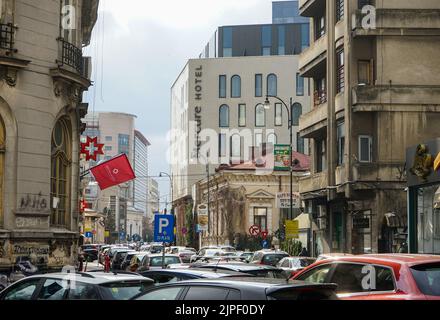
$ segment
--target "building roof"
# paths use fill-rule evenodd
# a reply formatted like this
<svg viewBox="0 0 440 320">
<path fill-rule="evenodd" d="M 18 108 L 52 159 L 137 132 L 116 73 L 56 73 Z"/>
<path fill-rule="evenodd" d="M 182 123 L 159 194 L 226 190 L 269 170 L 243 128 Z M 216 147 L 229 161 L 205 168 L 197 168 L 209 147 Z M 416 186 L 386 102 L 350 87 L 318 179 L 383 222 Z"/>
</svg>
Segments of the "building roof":
<svg viewBox="0 0 440 320">
<path fill-rule="evenodd" d="M 144 145 L 148 146 L 152 145 L 151 144 L 147 139 L 140 131 L 136 130 L 134 130 L 135 137 L 139 138 Z"/>
</svg>

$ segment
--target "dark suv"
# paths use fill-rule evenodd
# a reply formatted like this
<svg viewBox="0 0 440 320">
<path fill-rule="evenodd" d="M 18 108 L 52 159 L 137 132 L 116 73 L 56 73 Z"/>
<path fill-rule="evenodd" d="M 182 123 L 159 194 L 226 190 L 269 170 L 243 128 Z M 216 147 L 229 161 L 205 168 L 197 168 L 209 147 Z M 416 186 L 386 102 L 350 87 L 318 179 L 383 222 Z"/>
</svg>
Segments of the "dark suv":
<svg viewBox="0 0 440 320">
<path fill-rule="evenodd" d="M 265 265 L 276 266 L 280 260 L 281 261 L 284 258 L 289 257 L 289 254 L 285 252 L 281 251 L 269 250 L 261 250 L 263 251 L 258 251 L 254 253 L 253 257 L 250 259 L 250 263 L 257 264 L 261 264 Z"/>
</svg>

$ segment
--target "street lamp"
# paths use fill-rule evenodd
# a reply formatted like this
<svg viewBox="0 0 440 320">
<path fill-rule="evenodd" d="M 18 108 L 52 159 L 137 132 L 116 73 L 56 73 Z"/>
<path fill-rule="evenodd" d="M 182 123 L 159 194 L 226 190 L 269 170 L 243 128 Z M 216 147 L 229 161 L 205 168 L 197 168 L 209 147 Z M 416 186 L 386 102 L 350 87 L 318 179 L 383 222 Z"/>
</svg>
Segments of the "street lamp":
<svg viewBox="0 0 440 320">
<path fill-rule="evenodd" d="M 293 219 L 293 194 L 292 196 L 293 190 L 293 136 L 293 124 L 291 115 L 291 111 L 293 106 L 293 100 L 294 99 L 290 98 L 290 109 L 289 107 L 282 99 L 276 96 L 273 96 L 267 95 L 264 103 L 264 107 L 267 111 L 268 110 L 270 109 L 271 105 L 269 98 L 273 98 L 281 102 L 285 107 L 287 111 L 288 119 L 288 126 L 290 134 L 290 147 L 291 151 L 290 160 L 290 211 L 289 216 L 290 214 L 290 219 Z"/>
<path fill-rule="evenodd" d="M 169 174 L 164 172 L 160 172 L 159 175 L 160 178 L 164 177 L 168 177 L 170 181 L 171 193 L 171 215 L 173 215 L 174 217 L 175 218 L 174 211 L 174 207 L 173 203 L 174 199 L 173 184 L 173 179 Z M 176 221 L 175 222 L 175 227 L 176 225 Z M 176 243 L 176 240 L 175 241 Z"/>
</svg>

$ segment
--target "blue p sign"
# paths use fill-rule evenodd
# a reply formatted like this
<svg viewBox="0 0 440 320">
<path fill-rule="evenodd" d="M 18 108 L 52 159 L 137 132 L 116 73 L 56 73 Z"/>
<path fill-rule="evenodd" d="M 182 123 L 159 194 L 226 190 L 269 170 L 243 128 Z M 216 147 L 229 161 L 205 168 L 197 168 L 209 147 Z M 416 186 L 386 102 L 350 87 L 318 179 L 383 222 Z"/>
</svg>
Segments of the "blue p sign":
<svg viewBox="0 0 440 320">
<path fill-rule="evenodd" d="M 171 243 L 174 242 L 174 216 L 172 215 L 156 215 L 155 217 L 154 230 L 154 241 L 157 242 Z"/>
</svg>

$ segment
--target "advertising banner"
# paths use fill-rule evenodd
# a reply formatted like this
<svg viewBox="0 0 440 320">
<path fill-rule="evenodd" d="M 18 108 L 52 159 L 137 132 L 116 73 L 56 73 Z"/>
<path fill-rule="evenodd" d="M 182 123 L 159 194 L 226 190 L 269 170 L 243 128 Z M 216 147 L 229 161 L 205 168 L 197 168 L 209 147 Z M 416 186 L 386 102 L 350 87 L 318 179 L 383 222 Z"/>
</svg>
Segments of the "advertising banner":
<svg viewBox="0 0 440 320">
<path fill-rule="evenodd" d="M 289 171 L 291 166 L 291 146 L 287 145 L 275 145 L 274 148 L 274 170 L 277 171 Z"/>
<path fill-rule="evenodd" d="M 282 209 L 290 209 L 290 194 L 288 193 L 277 193 L 276 196 L 276 202 L 277 208 Z M 301 202 L 300 193 L 296 192 L 293 192 L 292 194 L 293 208 L 298 210 L 301 206 Z"/>
</svg>

